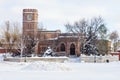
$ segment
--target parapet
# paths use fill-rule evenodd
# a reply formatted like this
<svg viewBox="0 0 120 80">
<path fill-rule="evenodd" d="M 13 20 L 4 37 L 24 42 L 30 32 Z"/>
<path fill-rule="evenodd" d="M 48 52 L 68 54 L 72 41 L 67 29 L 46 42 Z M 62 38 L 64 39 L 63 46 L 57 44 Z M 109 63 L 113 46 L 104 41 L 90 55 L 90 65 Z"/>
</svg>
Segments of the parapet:
<svg viewBox="0 0 120 80">
<path fill-rule="evenodd" d="M 38 12 L 38 10 L 36 9 L 23 9 L 23 12 Z"/>
</svg>

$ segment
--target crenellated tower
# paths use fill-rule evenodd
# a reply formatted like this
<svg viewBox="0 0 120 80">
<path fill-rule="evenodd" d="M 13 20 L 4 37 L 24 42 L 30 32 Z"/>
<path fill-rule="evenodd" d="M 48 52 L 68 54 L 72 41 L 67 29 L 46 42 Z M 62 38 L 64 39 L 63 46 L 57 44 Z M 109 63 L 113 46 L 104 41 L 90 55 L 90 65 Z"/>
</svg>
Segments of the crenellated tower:
<svg viewBox="0 0 120 80">
<path fill-rule="evenodd" d="M 34 37 L 34 39 L 37 35 L 38 27 L 37 29 L 38 25 L 38 10 L 36 9 L 23 9 L 23 36 L 25 36 Z"/>
</svg>

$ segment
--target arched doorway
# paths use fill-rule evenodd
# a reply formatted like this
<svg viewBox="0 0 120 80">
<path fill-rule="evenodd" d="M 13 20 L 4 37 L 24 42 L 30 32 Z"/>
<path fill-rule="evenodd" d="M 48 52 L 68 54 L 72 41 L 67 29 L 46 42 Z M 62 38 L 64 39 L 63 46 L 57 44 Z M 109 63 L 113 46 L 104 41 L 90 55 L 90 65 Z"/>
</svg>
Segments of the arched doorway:
<svg viewBox="0 0 120 80">
<path fill-rule="evenodd" d="M 70 55 L 75 55 L 75 45 L 72 43 L 70 46 Z"/>
<path fill-rule="evenodd" d="M 62 43 L 60 47 L 60 51 L 65 51 L 65 45 Z"/>
</svg>

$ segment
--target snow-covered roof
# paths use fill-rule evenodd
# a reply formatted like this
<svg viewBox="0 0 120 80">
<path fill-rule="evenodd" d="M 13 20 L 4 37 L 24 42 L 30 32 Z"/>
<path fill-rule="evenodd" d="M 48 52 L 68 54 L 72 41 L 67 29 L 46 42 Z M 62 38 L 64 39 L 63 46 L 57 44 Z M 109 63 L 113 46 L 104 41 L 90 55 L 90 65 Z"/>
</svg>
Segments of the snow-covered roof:
<svg viewBox="0 0 120 80">
<path fill-rule="evenodd" d="M 40 32 L 52 33 L 60 33 L 62 31 L 58 30 L 37 30 Z"/>
<path fill-rule="evenodd" d="M 78 38 L 78 36 L 59 36 L 59 38 Z"/>
<path fill-rule="evenodd" d="M 57 38 L 50 38 L 46 40 L 57 40 L 59 38 L 55 37 Z"/>
</svg>

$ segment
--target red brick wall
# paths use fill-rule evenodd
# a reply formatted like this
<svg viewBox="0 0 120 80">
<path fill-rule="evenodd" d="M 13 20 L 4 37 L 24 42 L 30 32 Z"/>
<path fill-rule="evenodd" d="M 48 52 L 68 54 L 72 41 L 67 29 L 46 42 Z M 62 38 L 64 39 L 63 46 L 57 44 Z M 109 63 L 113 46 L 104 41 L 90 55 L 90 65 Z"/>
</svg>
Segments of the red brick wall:
<svg viewBox="0 0 120 80">
<path fill-rule="evenodd" d="M 7 51 L 4 49 L 0 49 L 0 54 L 5 53 Z"/>
<path fill-rule="evenodd" d="M 119 57 L 119 61 L 120 59 L 120 52 L 115 52 L 110 54 L 112 55 L 115 56 L 113 55 L 118 55 Z"/>
</svg>

